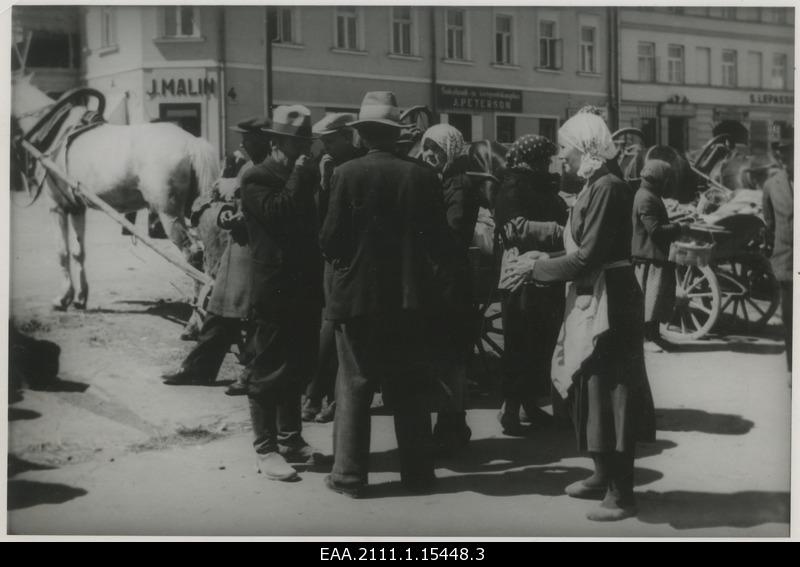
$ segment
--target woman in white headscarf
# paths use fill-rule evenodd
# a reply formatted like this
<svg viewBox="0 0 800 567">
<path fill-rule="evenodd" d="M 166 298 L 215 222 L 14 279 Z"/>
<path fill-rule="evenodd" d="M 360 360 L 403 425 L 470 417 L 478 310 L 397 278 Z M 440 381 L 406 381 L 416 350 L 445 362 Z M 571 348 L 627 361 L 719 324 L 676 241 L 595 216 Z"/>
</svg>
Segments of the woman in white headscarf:
<svg viewBox="0 0 800 567">
<path fill-rule="evenodd" d="M 571 484 L 565 491 L 575 498 L 602 499 L 601 505 L 587 514 L 589 519 L 600 521 L 619 520 L 637 514 L 633 489 L 634 453 L 637 442 L 655 440 L 654 407 L 645 369 L 643 351 L 643 308 L 642 295 L 630 263 L 631 249 L 633 191 L 614 171 L 616 150 L 605 122 L 598 115 L 580 112 L 566 122 L 559 131 L 560 158 L 564 161 L 564 174 L 580 177 L 584 185 L 571 211 L 564 233 L 565 255 L 555 258 L 537 259 L 523 255 L 503 275 L 504 283 L 513 287 L 530 280 L 545 283 L 567 281 L 565 318 L 552 361 L 552 379 L 555 387 L 570 407 L 580 450 L 589 452 L 595 464 L 595 472 L 590 478 Z"/>
<path fill-rule="evenodd" d="M 445 256 L 449 265 L 437 267 L 438 279 L 442 289 L 443 301 L 434 317 L 436 343 L 431 346 L 436 355 L 441 387 L 445 392 L 433 434 L 441 453 L 452 453 L 463 447 L 471 438 L 471 431 L 466 422 L 466 370 L 468 358 L 475 338 L 476 320 L 473 304 L 473 284 L 468 252 L 472 242 L 480 206 L 485 206 L 477 182 L 467 174 L 469 159 L 466 154 L 467 146 L 460 131 L 448 124 L 439 124 L 427 129 L 422 138 L 422 161 L 437 171 L 442 181 L 443 199 L 452 248 Z"/>
</svg>

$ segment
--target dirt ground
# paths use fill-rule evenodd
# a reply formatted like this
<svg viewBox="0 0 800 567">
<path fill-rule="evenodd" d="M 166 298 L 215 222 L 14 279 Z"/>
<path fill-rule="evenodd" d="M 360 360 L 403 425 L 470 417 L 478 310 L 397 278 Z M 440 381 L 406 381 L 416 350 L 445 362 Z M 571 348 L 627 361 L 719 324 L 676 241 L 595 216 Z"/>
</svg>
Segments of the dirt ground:
<svg viewBox="0 0 800 567">
<path fill-rule="evenodd" d="M 160 373 L 176 368 L 191 345 L 178 339 L 192 282 L 141 244 L 121 235 L 119 227 L 99 212 L 88 213 L 87 270 L 92 288 L 87 311 L 54 312 L 48 307 L 58 288 L 51 222 L 41 202 L 32 208 L 11 208 L 11 315 L 21 332 L 57 343 L 62 349 L 60 381 L 47 390 L 24 389 L 21 400 L 9 405 L 8 532 L 15 535 L 348 536 L 463 537 L 781 537 L 789 536 L 791 399 L 777 319 L 763 336 L 716 338 L 666 353 L 648 355 L 648 369 L 658 410 L 658 442 L 643 447 L 636 467 L 641 507 L 640 517 L 612 525 L 591 523 L 584 516 L 591 503 L 571 499 L 562 494 L 565 485 L 590 474 L 588 460 L 576 454 L 571 431 L 538 431 L 524 439 L 502 436 L 496 420 L 496 397 L 475 397 L 468 419 L 474 435 L 468 451 L 458 459 L 443 461 L 437 466 L 438 486 L 434 494 L 411 497 L 400 492 L 391 417 L 373 416 L 372 490 L 366 500 L 350 500 L 324 489 L 324 471 L 303 471 L 301 483 L 270 482 L 254 473 L 246 398 L 224 396 L 223 391 L 239 370 L 234 356 L 228 357 L 215 387 L 168 387 L 161 384 Z M 304 434 L 311 443 L 330 454 L 332 424 L 308 424 Z"/>
</svg>

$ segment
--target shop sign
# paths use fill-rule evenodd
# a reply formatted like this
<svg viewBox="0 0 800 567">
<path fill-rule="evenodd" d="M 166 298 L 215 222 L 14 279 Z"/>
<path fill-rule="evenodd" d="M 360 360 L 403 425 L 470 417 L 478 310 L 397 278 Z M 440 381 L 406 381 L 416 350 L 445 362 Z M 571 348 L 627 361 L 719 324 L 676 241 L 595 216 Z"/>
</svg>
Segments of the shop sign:
<svg viewBox="0 0 800 567">
<path fill-rule="evenodd" d="M 749 97 L 751 104 L 768 105 L 783 105 L 792 106 L 794 103 L 794 99 L 793 95 L 780 95 L 768 93 L 750 93 Z"/>
<path fill-rule="evenodd" d="M 162 96 L 207 96 L 214 95 L 215 91 L 215 80 L 212 78 L 200 78 L 196 79 L 188 78 L 165 78 L 157 79 L 153 78 L 150 90 L 147 95 L 151 97 Z"/>
<path fill-rule="evenodd" d="M 470 87 L 439 85 L 437 93 L 437 105 L 440 110 L 461 111 L 491 111 L 521 113 L 523 108 L 522 101 L 522 91 L 481 87 Z"/>
</svg>

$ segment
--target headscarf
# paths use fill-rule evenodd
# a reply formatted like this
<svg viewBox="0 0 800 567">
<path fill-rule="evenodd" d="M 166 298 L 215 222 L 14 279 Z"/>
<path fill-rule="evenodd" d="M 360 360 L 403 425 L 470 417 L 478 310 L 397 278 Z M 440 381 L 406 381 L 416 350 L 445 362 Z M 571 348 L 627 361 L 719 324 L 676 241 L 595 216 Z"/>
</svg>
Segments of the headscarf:
<svg viewBox="0 0 800 567">
<path fill-rule="evenodd" d="M 460 131 L 454 127 L 448 124 L 437 124 L 427 129 L 422 138 L 422 146 L 423 148 L 426 140 L 430 140 L 438 145 L 444 151 L 446 158 L 446 162 L 445 169 L 454 163 L 455 159 L 464 153 L 466 146 L 464 139 Z"/>
<path fill-rule="evenodd" d="M 507 155 L 507 165 L 509 169 L 516 170 L 540 171 L 548 168 L 551 157 L 557 153 L 557 148 L 551 141 L 543 136 L 530 134 L 519 137 L 512 145 Z"/>
<path fill-rule="evenodd" d="M 590 178 L 606 161 L 615 158 L 618 150 L 614 143 L 610 132 L 604 120 L 599 116 L 592 113 L 584 112 L 575 115 L 562 125 L 558 132 L 559 143 L 578 150 L 582 154 L 580 166 L 577 175 L 584 179 Z"/>
</svg>

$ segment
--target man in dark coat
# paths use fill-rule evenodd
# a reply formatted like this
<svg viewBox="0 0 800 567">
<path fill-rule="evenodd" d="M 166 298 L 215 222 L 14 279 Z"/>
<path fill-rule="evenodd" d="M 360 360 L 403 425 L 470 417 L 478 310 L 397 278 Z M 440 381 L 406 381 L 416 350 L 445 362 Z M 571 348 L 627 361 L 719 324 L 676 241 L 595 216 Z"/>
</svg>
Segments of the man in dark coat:
<svg viewBox="0 0 800 567">
<path fill-rule="evenodd" d="M 301 393 L 314 368 L 322 304 L 321 261 L 317 240 L 318 225 L 314 194 L 318 181 L 315 167 L 308 154 L 312 140 L 309 110 L 305 106 L 279 106 L 274 110 L 272 127 L 266 130 L 272 137 L 270 156 L 261 164 L 248 171 L 242 182 L 242 206 L 247 227 L 253 264 L 253 290 L 251 308 L 255 329 L 253 343 L 254 357 L 250 365 L 248 392 L 259 471 L 272 480 L 294 480 L 298 476 L 291 464 L 313 464 L 320 455 L 305 443 L 301 435 Z"/>
<path fill-rule="evenodd" d="M 327 488 L 357 498 L 367 483 L 370 436 L 370 404 L 376 385 L 380 385 L 385 405 L 393 410 L 403 486 L 412 491 L 426 490 L 434 483 L 433 450 L 430 410 L 426 403 L 427 381 L 425 318 L 436 298 L 432 261 L 439 253 L 441 235 L 446 233 L 441 191 L 435 171 L 396 155 L 394 147 L 400 132 L 399 113 L 393 92 L 367 92 L 357 121 L 353 123 L 369 152 L 365 156 L 348 162 L 335 169 L 329 208 L 320 236 L 321 249 L 335 269 L 325 316 L 335 322 L 339 365 L 336 386 L 336 410 L 334 432 L 334 467 L 326 482 Z"/>
<path fill-rule="evenodd" d="M 244 322 L 249 316 L 251 278 L 251 262 L 246 230 L 241 215 L 237 213 L 239 197 L 238 192 L 243 175 L 248 169 L 264 160 L 270 149 L 268 135 L 260 130 L 269 126 L 269 118 L 255 117 L 241 122 L 231 129 L 242 134 L 242 144 L 251 160 L 243 165 L 233 178 L 223 178 L 217 181 L 213 194 L 207 198 L 199 197 L 192 216 L 193 220 L 204 214 L 211 214 L 219 227 L 230 231 L 231 236 L 214 271 L 214 282 L 197 344 L 186 357 L 177 372 L 163 376 L 165 385 L 211 384 L 215 381 L 225 356 L 232 345 L 241 343 Z M 228 390 L 231 395 L 242 393 L 246 370 Z"/>
</svg>

